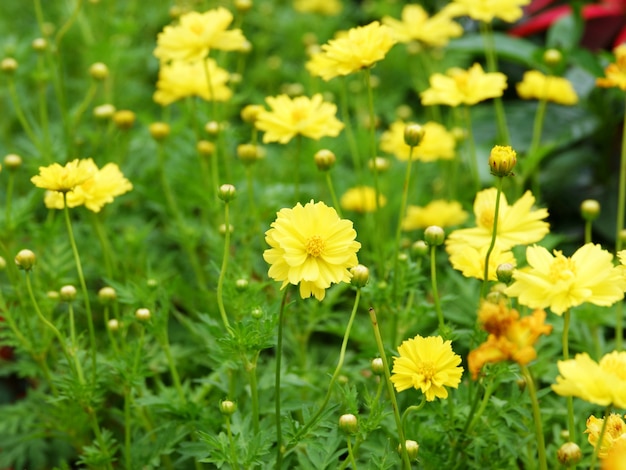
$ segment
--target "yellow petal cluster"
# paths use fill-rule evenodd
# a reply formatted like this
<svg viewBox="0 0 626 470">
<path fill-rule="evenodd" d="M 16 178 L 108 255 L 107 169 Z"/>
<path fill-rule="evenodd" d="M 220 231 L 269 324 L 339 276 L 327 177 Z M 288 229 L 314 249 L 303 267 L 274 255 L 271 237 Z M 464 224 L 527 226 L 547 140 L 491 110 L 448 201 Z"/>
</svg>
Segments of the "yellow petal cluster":
<svg viewBox="0 0 626 470">
<path fill-rule="evenodd" d="M 607 88 L 616 87 L 626 91 L 626 44 L 623 44 L 614 49 L 614 53 L 616 57 L 616 62 L 608 65 L 605 69 L 605 77 L 597 78 L 596 83 L 597 86 Z"/>
<path fill-rule="evenodd" d="M 324 102 L 321 94 L 316 94 L 311 98 L 304 96 L 297 97 L 293 99 L 284 94 L 274 97 L 267 97 L 266 101 L 271 111 L 264 110 L 258 113 L 255 125 L 258 129 L 265 132 L 263 139 L 263 143 L 278 142 L 284 145 L 297 135 L 301 135 L 316 140 L 326 136 L 336 137 L 345 126 L 336 118 L 337 106 L 331 103 Z"/>
<path fill-rule="evenodd" d="M 314 54 L 306 64 L 307 70 L 314 76 L 318 76 L 327 81 L 338 76 L 345 76 L 371 66 L 385 57 L 387 53 L 396 42 L 391 29 L 375 21 L 367 25 L 353 28 L 345 34 L 321 46 L 322 51 Z"/>
<path fill-rule="evenodd" d="M 399 357 L 394 357 L 391 380 L 398 392 L 413 388 L 421 390 L 427 401 L 432 401 L 436 398 L 444 399 L 448 397 L 447 387 L 457 388 L 462 376 L 461 357 L 452 350 L 451 341 L 444 341 L 441 336 L 423 337 L 418 335 L 413 338 L 405 341 L 398 347 Z"/>
<path fill-rule="evenodd" d="M 468 213 L 464 211 L 461 205 L 458 201 L 437 200 L 433 200 L 423 207 L 410 205 L 407 208 L 406 214 L 401 224 L 402 230 L 407 231 L 422 229 L 431 226 L 438 226 L 443 228 L 461 224 L 467 219 Z"/>
<path fill-rule="evenodd" d="M 599 457 L 603 459 L 607 458 L 608 454 L 614 447 L 626 444 L 626 424 L 621 416 L 612 412 L 607 418 L 597 418 L 592 415 L 587 419 L 585 433 L 588 434 L 588 440 L 590 444 L 597 448 L 600 435 L 605 419 L 607 420 L 606 427 L 600 446 L 597 452 Z"/>
<path fill-rule="evenodd" d="M 448 44 L 449 40 L 463 35 L 463 29 L 461 25 L 454 21 L 448 11 L 448 5 L 440 11 L 430 17 L 426 11 L 421 5 L 413 4 L 406 4 L 401 13 L 401 21 L 386 15 L 382 20 L 383 23 L 391 28 L 395 37 L 398 42 L 405 43 L 412 41 L 418 41 L 426 45 L 436 47 L 442 47 Z"/>
<path fill-rule="evenodd" d="M 74 190 L 76 186 L 83 183 L 93 177 L 94 173 L 93 165 L 90 165 L 88 160 L 83 160 L 75 159 L 62 166 L 58 163 L 54 163 L 46 167 L 40 167 L 38 175 L 32 177 L 31 181 L 35 186 L 52 191 L 56 191 L 64 193 Z"/>
<path fill-rule="evenodd" d="M 476 63 L 467 70 L 456 68 L 449 69 L 445 74 L 435 73 L 429 79 L 430 87 L 420 94 L 422 105 L 446 105 L 455 107 L 461 105 L 472 105 L 488 99 L 502 96 L 503 92 L 507 87 L 506 76 L 500 72 L 486 73 L 480 64 Z"/>
<path fill-rule="evenodd" d="M 174 60 L 194 61 L 201 60 L 207 57 L 211 49 L 226 50 L 224 51 L 246 50 L 249 46 L 241 30 L 239 29 L 227 30 L 234 19 L 232 13 L 223 7 L 219 7 L 202 13 L 192 12 L 181 15 L 178 24 L 166 26 L 162 32 L 157 35 L 157 46 L 154 52 L 155 57 L 166 62 Z"/>
<path fill-rule="evenodd" d="M 485 262 L 488 246 L 476 247 L 463 242 L 457 243 L 456 240 L 454 244 L 448 244 L 446 248 L 449 254 L 449 260 L 453 268 L 461 272 L 465 277 L 469 277 L 484 280 Z M 497 280 L 496 270 L 499 265 L 504 263 L 508 263 L 514 266 L 516 265 L 516 260 L 510 249 L 503 249 L 496 244 L 491 252 L 489 260 L 488 280 L 493 281 Z"/>
<path fill-rule="evenodd" d="M 160 105 L 166 106 L 185 97 L 197 96 L 207 101 L 226 101 L 231 98 L 232 92 L 228 86 L 229 74 L 226 70 L 220 68 L 213 59 L 207 59 L 191 62 L 175 60 L 168 63 L 162 62 L 160 67 L 158 80 L 156 85 L 157 89 L 153 97 L 154 101 Z"/>
<path fill-rule="evenodd" d="M 337 212 L 323 203 L 311 201 L 304 206 L 299 203 L 292 209 L 286 208 L 279 211 L 276 219 L 266 233 L 266 241 L 270 247 L 263 254 L 265 261 L 271 265 L 268 273 L 271 278 L 282 283 L 282 289 L 289 284 L 299 285 L 301 298 L 307 298 L 313 295 L 320 301 L 325 298 L 325 290 L 335 283 L 350 282 L 351 276 L 349 269 L 358 264 L 357 253 L 361 245 L 355 240 L 356 234 L 351 221 L 339 218 Z"/>
<path fill-rule="evenodd" d="M 294 0 L 293 4 L 295 11 L 306 13 L 317 13 L 329 16 L 337 15 L 343 8 L 342 4 L 340 0 Z"/>
<path fill-rule="evenodd" d="M 413 147 L 412 160 L 419 160 L 427 162 L 434 161 L 441 159 L 450 159 L 454 158 L 456 141 L 452 133 L 447 131 L 445 127 L 438 123 L 434 122 L 427 122 L 422 126 L 423 130 L 423 136 L 418 145 Z M 402 121 L 397 121 L 391 124 L 390 128 L 381 135 L 380 144 L 380 148 L 385 152 L 394 155 L 400 160 L 407 161 L 409 158 L 411 147 L 406 144 L 404 134 L 407 124 Z"/>
<path fill-rule="evenodd" d="M 589 303 L 601 306 L 609 306 L 622 299 L 626 286 L 622 269 L 613 266 L 613 255 L 599 245 L 588 243 L 581 247 L 570 257 L 564 256 L 562 252 L 557 250 L 552 254 L 545 248 L 538 246 L 527 247 L 526 258 L 529 266 L 515 271 L 513 275 L 515 282 L 505 290 L 507 295 L 518 298 L 518 303 L 534 308 L 549 308 L 559 316 L 570 308 L 585 303 Z"/>
<path fill-rule="evenodd" d="M 522 81 L 516 85 L 518 95 L 523 99 L 535 99 L 548 101 L 563 105 L 574 105 L 578 103 L 578 97 L 570 81 L 562 77 L 548 76 L 536 70 L 532 70 L 524 73 Z"/>
<path fill-rule="evenodd" d="M 606 456 L 601 463 L 601 470 L 626 470 L 626 440 L 622 439 L 616 442 L 608 452 Z"/>
<path fill-rule="evenodd" d="M 556 378 L 556 383 L 551 386 L 556 393 L 562 396 L 571 396 L 580 398 L 588 402 L 602 406 L 612 405 L 618 408 L 626 409 L 626 351 L 615 351 L 605 355 L 597 362 L 590 358 L 587 353 L 577 354 L 574 359 L 558 361 L 557 364 L 560 375 Z"/>
<path fill-rule="evenodd" d="M 491 22 L 495 18 L 511 23 L 520 19 L 523 15 L 523 10 L 521 7 L 529 4 L 531 0 L 454 0 L 450 5 L 449 12 L 454 16 L 468 16 L 475 20 L 486 22 Z"/>
<path fill-rule="evenodd" d="M 367 186 L 359 186 L 347 190 L 342 196 L 340 200 L 340 205 L 342 209 L 362 213 L 367 213 L 376 211 L 377 207 L 376 202 L 376 192 L 374 188 Z M 378 201 L 378 207 L 384 207 L 387 201 L 385 197 L 380 193 Z"/>
</svg>

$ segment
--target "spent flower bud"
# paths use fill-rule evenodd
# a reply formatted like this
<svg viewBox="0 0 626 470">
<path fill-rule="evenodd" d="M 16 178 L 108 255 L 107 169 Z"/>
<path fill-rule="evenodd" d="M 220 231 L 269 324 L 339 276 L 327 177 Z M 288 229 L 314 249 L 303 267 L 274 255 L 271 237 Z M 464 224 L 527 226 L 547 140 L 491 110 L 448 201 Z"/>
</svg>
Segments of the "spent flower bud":
<svg viewBox="0 0 626 470">
<path fill-rule="evenodd" d="M 502 146 L 496 145 L 492 149 L 488 160 L 492 175 L 499 177 L 509 176 L 513 174 L 512 171 L 517 162 L 516 153 L 510 146 Z"/>
</svg>

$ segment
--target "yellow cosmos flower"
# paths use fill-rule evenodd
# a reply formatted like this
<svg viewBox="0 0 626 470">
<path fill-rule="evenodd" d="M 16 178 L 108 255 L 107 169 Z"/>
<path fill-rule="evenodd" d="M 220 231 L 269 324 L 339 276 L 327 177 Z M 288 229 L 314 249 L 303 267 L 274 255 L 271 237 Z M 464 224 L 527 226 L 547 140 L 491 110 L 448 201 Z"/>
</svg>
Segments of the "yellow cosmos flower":
<svg viewBox="0 0 626 470">
<path fill-rule="evenodd" d="M 536 70 L 524 72 L 523 81 L 515 85 L 519 96 L 523 99 L 534 99 L 550 101 L 562 105 L 574 105 L 578 103 L 578 97 L 570 81 L 564 78 L 552 76 L 547 76 Z"/>
<path fill-rule="evenodd" d="M 608 416 L 606 428 L 598 451 L 598 455 L 601 459 L 605 459 L 614 446 L 624 444 L 626 444 L 626 424 L 620 415 L 613 413 Z M 588 434 L 588 441 L 595 448 L 597 448 L 600 434 L 605 420 L 591 415 L 586 422 L 586 429 L 585 433 Z"/>
<path fill-rule="evenodd" d="M 295 0 L 293 4 L 296 11 L 307 13 L 317 13 L 329 16 L 337 15 L 342 9 L 342 3 L 338 0 Z"/>
<path fill-rule="evenodd" d="M 436 398 L 444 399 L 448 397 L 447 387 L 457 388 L 464 370 L 460 365 L 462 358 L 453 352 L 450 341 L 444 341 L 441 336 L 423 337 L 418 335 L 411 339 L 404 341 L 398 348 L 399 357 L 394 357 L 391 380 L 398 392 L 413 388 L 421 390 L 427 401 L 432 401 Z"/>
<path fill-rule="evenodd" d="M 603 356 L 598 364 L 585 353 L 577 354 L 574 359 L 558 361 L 557 364 L 560 375 L 555 379 L 557 383 L 550 386 L 556 393 L 562 396 L 571 396 L 580 398 L 588 402 L 602 406 L 612 405 L 618 408 L 626 409 L 626 351 L 614 351 Z"/>
<path fill-rule="evenodd" d="M 443 228 L 461 224 L 467 219 L 468 213 L 462 209 L 461 205 L 458 201 L 433 200 L 424 207 L 409 205 L 407 208 L 406 214 L 401 224 L 402 230 L 407 231 L 422 229 L 431 226 L 438 226 Z"/>
<path fill-rule="evenodd" d="M 529 4 L 531 0 L 453 0 L 449 10 L 453 16 L 468 16 L 475 20 L 486 22 L 490 22 L 495 18 L 511 23 L 520 19 L 523 15 L 523 11 L 521 7 Z"/>
<path fill-rule="evenodd" d="M 343 194 L 340 200 L 340 205 L 342 209 L 363 213 L 372 212 L 376 211 L 376 192 L 374 188 L 366 186 L 358 186 L 360 187 L 351 188 Z M 387 201 L 385 197 L 380 193 L 378 203 L 378 207 L 383 207 Z"/>
<path fill-rule="evenodd" d="M 232 92 L 228 87 L 229 73 L 219 67 L 213 59 L 207 58 L 204 65 L 201 61 L 190 62 L 174 61 L 167 63 L 161 63 L 158 80 L 156 85 L 157 89 L 153 97 L 154 101 L 162 106 L 166 106 L 180 99 L 192 96 L 197 96 L 209 101 L 226 101 L 231 98 Z M 210 86 L 208 81 L 210 78 Z"/>
<path fill-rule="evenodd" d="M 54 163 L 46 167 L 39 167 L 39 175 L 31 177 L 31 181 L 35 186 L 52 191 L 56 191 L 64 193 L 74 190 L 75 187 L 93 177 L 94 173 L 93 167 L 85 160 L 76 159 L 62 166 L 58 163 Z"/>
<path fill-rule="evenodd" d="M 270 264 L 269 275 L 272 279 L 282 282 L 282 289 L 288 284 L 300 285 L 300 294 L 303 299 L 314 295 L 320 302 L 325 296 L 325 290 L 335 283 L 350 282 L 351 276 L 349 269 L 358 264 L 357 253 L 361 245 L 355 241 L 356 234 L 351 221 L 339 218 L 336 211 L 322 202 L 315 203 L 312 201 L 303 206 L 299 203 L 292 209 L 283 209 L 278 212 L 277 218 L 266 233 L 266 242 L 272 247 L 264 252 L 263 257 Z"/>
<path fill-rule="evenodd" d="M 506 294 L 518 298 L 519 303 L 534 308 L 549 308 L 559 316 L 570 308 L 586 302 L 601 306 L 609 306 L 623 298 L 626 285 L 621 269 L 613 266 L 613 255 L 598 245 L 587 243 L 580 248 L 570 257 L 565 257 L 561 251 L 555 250 L 553 255 L 545 248 L 538 246 L 527 247 L 526 258 L 529 266 L 514 272 L 513 277 L 515 282 L 506 289 Z"/>
<path fill-rule="evenodd" d="M 430 17 L 421 5 L 409 4 L 404 6 L 401 15 L 401 20 L 386 16 L 382 18 L 382 22 L 393 30 L 393 33 L 398 42 L 405 43 L 412 41 L 418 41 L 429 46 L 442 47 L 446 45 L 451 38 L 455 38 L 461 36 L 463 32 L 462 26 L 454 21 L 448 12 L 449 8 L 445 7 L 439 12 Z"/>
<path fill-rule="evenodd" d="M 546 209 L 539 209 L 533 210 L 535 199 L 528 190 L 522 197 L 511 206 L 508 203 L 505 196 L 501 194 L 500 201 L 496 242 L 501 250 L 507 250 L 517 245 L 524 245 L 540 241 L 549 231 L 549 224 L 543 220 L 549 215 Z M 456 230 L 449 235 L 446 241 L 448 252 L 455 251 L 453 245 L 458 244 L 462 246 L 469 245 L 478 248 L 490 245 L 492 235 L 497 191 L 494 187 L 477 192 L 474 204 L 474 211 L 477 227 Z"/>
<path fill-rule="evenodd" d="M 499 72 L 491 73 L 485 73 L 480 64 L 476 63 L 467 71 L 457 68 L 449 69 L 445 75 L 438 73 L 432 75 L 429 80 L 430 87 L 420 94 L 422 105 L 446 105 L 455 107 L 462 104 L 472 105 L 490 98 L 501 97 L 507 87 L 505 75 Z"/>
<path fill-rule="evenodd" d="M 448 132 L 445 127 L 438 123 L 434 122 L 427 122 L 422 126 L 423 130 L 423 137 L 418 145 L 413 147 L 412 159 L 428 162 L 440 159 L 450 159 L 454 158 L 456 141 L 452 133 Z M 402 121 L 397 121 L 391 124 L 390 128 L 381 135 L 380 148 L 385 152 L 394 155 L 400 160 L 406 161 L 409 157 L 411 147 L 406 144 L 404 136 L 405 129 L 407 125 Z"/>
<path fill-rule="evenodd" d="M 621 439 L 616 442 L 608 452 L 606 456 L 601 463 L 601 470 L 626 470 L 626 439 Z"/>
<path fill-rule="evenodd" d="M 466 277 L 470 277 L 482 280 L 484 279 L 485 259 L 488 248 L 487 244 L 479 248 L 465 243 L 457 242 L 452 244 L 447 244 L 446 249 L 450 255 L 449 260 L 453 268 L 459 271 Z M 491 281 L 497 280 L 496 270 L 499 265 L 505 263 L 509 263 L 515 266 L 516 262 L 515 258 L 512 252 L 508 250 L 503 250 L 500 246 L 495 245 L 489 259 L 489 272 L 488 276 Z"/>
<path fill-rule="evenodd" d="M 599 78 L 596 79 L 596 85 L 600 87 L 610 88 L 611 87 L 616 87 L 626 91 L 626 44 L 623 44 L 614 49 L 614 53 L 616 57 L 616 62 L 608 65 L 605 69 L 605 77 Z"/>
<path fill-rule="evenodd" d="M 287 144 L 296 134 L 316 140 L 326 136 L 336 137 L 345 126 L 336 118 L 337 106 L 331 103 L 324 102 L 321 94 L 317 94 L 310 98 L 303 96 L 292 99 L 288 96 L 283 94 L 276 97 L 267 97 L 266 101 L 272 111 L 264 110 L 258 113 L 255 125 L 259 130 L 266 132 L 263 138 L 263 143 L 276 142 Z"/>
<path fill-rule="evenodd" d="M 114 198 L 132 190 L 133 186 L 124 176 L 117 164 L 111 163 L 106 164 L 102 169 L 99 169 L 92 159 L 86 159 L 85 164 L 93 174 L 93 177 L 79 185 L 77 185 L 73 191 L 68 193 L 66 197 L 68 207 L 71 208 L 83 205 L 88 209 L 96 213 L 100 211 L 104 205 L 113 202 Z M 47 208 L 52 209 L 64 209 L 63 193 L 54 191 L 47 191 L 44 201 Z"/>
<path fill-rule="evenodd" d="M 178 24 L 166 26 L 162 32 L 157 35 L 157 46 L 153 54 L 162 61 L 180 60 L 191 61 L 201 60 L 207 57 L 211 49 L 231 51 L 238 50 L 245 50 L 249 47 L 241 29 L 227 30 L 233 20 L 233 15 L 226 8 L 220 7 L 203 13 L 191 12 L 181 15 Z"/>
<path fill-rule="evenodd" d="M 345 76 L 371 66 L 384 58 L 387 53 L 396 42 L 392 34 L 391 29 L 375 21 L 365 26 L 352 28 L 344 35 L 321 46 L 322 52 L 314 54 L 306 64 L 306 68 L 312 75 L 320 77 L 326 81 L 338 76 Z"/>
</svg>

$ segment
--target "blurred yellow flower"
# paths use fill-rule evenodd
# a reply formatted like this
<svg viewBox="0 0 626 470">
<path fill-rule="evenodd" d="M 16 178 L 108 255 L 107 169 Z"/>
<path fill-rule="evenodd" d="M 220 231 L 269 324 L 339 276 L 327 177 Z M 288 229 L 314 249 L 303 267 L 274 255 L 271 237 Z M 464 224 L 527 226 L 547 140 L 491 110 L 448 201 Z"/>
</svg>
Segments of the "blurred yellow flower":
<svg viewBox="0 0 626 470">
<path fill-rule="evenodd" d="M 612 413 L 606 418 L 596 418 L 593 414 L 586 420 L 586 429 L 585 433 L 588 434 L 588 441 L 595 448 L 597 448 L 600 435 L 605 419 L 607 419 L 607 424 L 600 447 L 597 453 L 599 458 L 605 459 L 613 447 L 621 443 L 626 444 L 626 424 L 620 415 Z"/>
<path fill-rule="evenodd" d="M 306 65 L 307 70 L 314 76 L 319 76 L 326 81 L 338 76 L 348 75 L 371 66 L 384 58 L 387 53 L 396 42 L 392 34 L 391 29 L 375 21 L 367 25 L 353 28 L 339 38 L 329 40 L 327 44 L 321 46 L 322 51 L 313 55 Z"/>
<path fill-rule="evenodd" d="M 357 253 L 361 245 L 355 240 L 356 233 L 350 220 L 340 219 L 336 211 L 322 202 L 315 203 L 312 201 L 303 206 L 299 203 L 292 209 L 284 208 L 277 213 L 277 218 L 266 233 L 266 242 L 271 246 L 263 254 L 265 261 L 271 265 L 268 273 L 271 278 L 282 283 L 281 289 L 290 284 L 299 285 L 301 298 L 307 298 L 313 295 L 320 301 L 325 298 L 325 290 L 335 283 L 350 282 L 351 276 L 349 269 L 358 264 Z"/>
<path fill-rule="evenodd" d="M 395 37 L 398 42 L 405 43 L 412 41 L 418 41 L 429 46 L 440 47 L 446 46 L 450 39 L 458 37 L 462 35 L 463 29 L 461 25 L 454 21 L 448 13 L 448 6 L 444 7 L 441 11 L 429 17 L 429 16 L 422 6 L 415 4 L 408 4 L 404 6 L 401 15 L 401 20 L 386 16 L 381 19 L 383 23 L 391 28 Z"/>
<path fill-rule="evenodd" d="M 77 185 L 73 191 L 68 193 L 66 197 L 68 207 L 71 208 L 83 205 L 88 209 L 96 213 L 100 211 L 104 205 L 113 202 L 114 198 L 132 190 L 133 186 L 124 176 L 117 164 L 111 163 L 106 164 L 102 169 L 99 169 L 92 159 L 87 159 L 84 164 L 92 171 L 93 177 L 79 185 Z M 63 194 L 55 191 L 47 191 L 45 197 L 44 202 L 47 208 L 52 209 L 64 209 Z"/>
<path fill-rule="evenodd" d="M 516 87 L 519 96 L 523 99 L 534 99 L 550 101 L 562 105 L 574 105 L 578 103 L 578 97 L 570 81 L 561 77 L 547 76 L 536 70 L 532 70 L 524 73 L 522 82 L 518 83 Z"/>
<path fill-rule="evenodd" d="M 577 354 L 574 359 L 558 361 L 557 364 L 560 375 L 556 378 L 556 383 L 550 387 L 560 396 L 571 396 L 580 398 L 588 402 L 602 406 L 612 405 L 618 408 L 626 409 L 626 351 L 614 351 L 603 356 L 598 363 L 591 359 L 587 353 Z"/>
<path fill-rule="evenodd" d="M 453 268 L 459 271 L 466 277 L 476 278 L 482 280 L 484 279 L 485 262 L 488 245 L 478 247 L 456 240 L 455 243 L 447 244 L 446 249 L 450 256 L 449 260 Z M 488 276 L 491 281 L 497 280 L 496 270 L 499 265 L 505 263 L 516 264 L 515 258 L 512 252 L 508 250 L 503 250 L 500 246 L 495 245 L 489 259 L 489 272 Z"/>
<path fill-rule="evenodd" d="M 197 96 L 209 101 L 226 101 L 231 98 L 232 92 L 228 87 L 229 73 L 219 67 L 213 59 L 207 58 L 204 65 L 201 60 L 193 62 L 173 61 L 166 63 L 161 63 L 158 80 L 156 85 L 157 89 L 153 97 L 154 101 L 162 106 L 166 106 L 180 99 L 192 96 Z M 208 81 L 210 78 L 210 87 Z"/>
<path fill-rule="evenodd" d="M 296 134 L 316 140 L 326 136 L 336 137 L 345 126 L 336 117 L 337 106 L 331 103 L 324 102 L 321 94 L 317 94 L 310 98 L 303 96 L 292 99 L 288 96 L 283 94 L 276 97 L 267 97 L 266 101 L 271 110 L 260 111 L 254 124 L 258 129 L 265 132 L 263 143 L 276 142 L 284 144 L 289 142 Z"/>
<path fill-rule="evenodd" d="M 294 0 L 294 10 L 305 13 L 317 13 L 330 16 L 338 14 L 342 9 L 342 3 L 338 0 Z"/>
<path fill-rule="evenodd" d="M 341 209 L 363 213 L 372 212 L 377 210 L 376 201 L 376 192 L 374 188 L 367 186 L 359 186 L 347 190 L 342 196 L 340 200 Z M 380 193 L 378 203 L 378 207 L 383 207 L 387 201 L 385 197 Z"/>
<path fill-rule="evenodd" d="M 462 376 L 461 357 L 454 353 L 451 346 L 451 341 L 445 341 L 439 336 L 423 337 L 418 335 L 413 338 L 405 341 L 398 347 L 399 357 L 394 357 L 391 380 L 398 392 L 413 388 L 421 390 L 427 401 L 432 401 L 436 398 L 444 399 L 448 397 L 447 387 L 457 388 Z"/>
<path fill-rule="evenodd" d="M 449 9 L 451 15 L 456 16 L 468 16 L 475 20 L 486 22 L 490 22 L 495 18 L 511 23 L 520 19 L 523 15 L 523 11 L 521 7 L 529 4 L 531 0 L 453 0 Z"/>
<path fill-rule="evenodd" d="M 518 303 L 534 308 L 550 308 L 555 314 L 560 315 L 570 308 L 586 302 L 601 306 L 609 306 L 622 299 L 626 288 L 626 283 L 621 269 L 613 266 L 613 255 L 598 245 L 587 243 L 581 247 L 570 257 L 565 257 L 561 251 L 554 250 L 554 256 L 545 248 L 538 246 L 527 247 L 526 258 L 529 266 L 515 271 L 513 275 L 514 283 L 506 289 L 506 294 L 518 298 Z"/>
<path fill-rule="evenodd" d="M 604 87 L 608 88 L 612 87 L 616 87 L 626 91 L 626 44 L 622 44 L 614 49 L 614 53 L 616 57 L 616 62 L 608 65 L 605 69 L 605 77 L 597 78 L 596 81 L 596 85 L 600 87 Z"/>
<path fill-rule="evenodd" d="M 423 130 L 423 136 L 419 144 L 413 147 L 412 159 L 428 162 L 440 159 L 450 159 L 454 158 L 456 141 L 451 133 L 447 131 L 445 127 L 438 123 L 434 122 L 427 122 L 422 126 Z M 397 121 L 391 124 L 390 128 L 381 135 L 380 142 L 380 148 L 385 152 L 394 155 L 400 160 L 406 161 L 409 157 L 411 147 L 405 143 L 404 133 L 407 124 L 402 121 Z"/>
<path fill-rule="evenodd" d="M 423 207 L 410 205 L 407 208 L 406 214 L 401 224 L 402 230 L 407 231 L 422 229 L 431 226 L 438 226 L 443 228 L 461 224 L 466 220 L 468 216 L 467 212 L 463 210 L 461 205 L 458 201 L 434 200 Z"/>
<path fill-rule="evenodd" d="M 422 105 L 446 105 L 455 107 L 462 104 L 472 105 L 488 99 L 503 96 L 503 91 L 507 88 L 506 75 L 499 72 L 485 73 L 480 64 L 476 63 L 467 71 L 457 68 L 449 69 L 445 74 L 435 73 L 429 77 L 430 88 L 420 93 Z"/>
<path fill-rule="evenodd" d="M 601 463 L 601 470 L 626 470 L 626 439 L 619 439 L 611 448 L 608 452 L 606 456 Z"/>
<path fill-rule="evenodd" d="M 202 60 L 207 57 L 211 49 L 231 51 L 238 50 L 246 50 L 249 46 L 241 30 L 239 29 L 227 30 L 233 20 L 233 14 L 222 6 L 204 13 L 192 12 L 181 15 L 178 24 L 166 26 L 157 37 L 157 46 L 154 52 L 155 57 L 163 61 L 179 60 L 192 61 Z"/>
<path fill-rule="evenodd" d="M 83 183 L 94 176 L 94 171 L 92 166 L 85 160 L 76 159 L 62 166 L 58 163 L 54 163 L 46 167 L 39 167 L 39 174 L 31 178 L 31 181 L 35 186 L 52 191 L 57 191 L 64 193 L 74 190 L 76 186 Z"/>
</svg>

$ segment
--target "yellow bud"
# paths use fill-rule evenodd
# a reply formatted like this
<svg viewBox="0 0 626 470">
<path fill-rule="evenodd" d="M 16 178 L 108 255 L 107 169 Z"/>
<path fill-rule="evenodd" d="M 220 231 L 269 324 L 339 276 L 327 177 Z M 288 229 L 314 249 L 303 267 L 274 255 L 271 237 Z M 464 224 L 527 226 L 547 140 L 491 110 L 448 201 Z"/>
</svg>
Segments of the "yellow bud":
<svg viewBox="0 0 626 470">
<path fill-rule="evenodd" d="M 120 110 L 115 112 L 113 116 L 113 121 L 118 128 L 122 130 L 127 130 L 131 128 L 134 124 L 136 117 L 135 113 L 129 110 Z"/>
<path fill-rule="evenodd" d="M 105 286 L 100 289 L 98 293 L 98 297 L 101 303 L 106 304 L 116 300 L 117 296 L 116 291 L 113 287 L 107 286 Z"/>
<path fill-rule="evenodd" d="M 17 70 L 18 66 L 18 62 L 13 58 L 4 58 L 0 63 L 0 69 L 4 72 L 8 74 L 12 74 Z"/>
<path fill-rule="evenodd" d="M 145 321 L 143 322 L 150 320 L 151 316 L 151 313 L 149 309 L 145 308 L 138 308 L 135 313 L 135 317 L 140 321 Z"/>
<path fill-rule="evenodd" d="M 422 126 L 418 124 L 409 124 L 405 126 L 404 133 L 404 140 L 406 144 L 412 147 L 418 146 L 423 138 L 425 132 Z"/>
<path fill-rule="evenodd" d="M 109 331 L 115 332 L 119 330 L 120 324 L 118 320 L 116 319 L 110 319 L 107 323 L 107 327 Z"/>
<path fill-rule="evenodd" d="M 243 121 L 249 123 L 254 123 L 257 119 L 260 112 L 264 111 L 264 107 L 260 105 L 247 105 L 242 109 L 240 114 Z"/>
<path fill-rule="evenodd" d="M 327 171 L 333 167 L 336 162 L 336 158 L 335 154 L 331 151 L 327 149 L 320 149 L 314 156 L 314 160 L 318 170 L 323 171 Z"/>
<path fill-rule="evenodd" d="M 48 43 L 46 39 L 42 38 L 37 38 L 32 41 L 31 45 L 33 49 L 37 52 L 41 52 L 45 51 L 48 45 Z"/>
<path fill-rule="evenodd" d="M 381 157 L 376 157 L 368 161 L 368 166 L 371 171 L 375 171 L 379 173 L 382 173 L 388 170 L 390 166 L 390 163 L 388 159 Z"/>
<path fill-rule="evenodd" d="M 356 416 L 352 414 L 343 414 L 339 419 L 339 428 L 344 432 L 348 434 L 355 434 L 358 430 L 358 421 Z"/>
<path fill-rule="evenodd" d="M 101 81 L 106 79 L 109 74 L 109 70 L 105 63 L 100 62 L 96 62 L 90 66 L 89 71 L 89 75 L 95 80 Z"/>
<path fill-rule="evenodd" d="M 212 136 L 216 136 L 219 133 L 220 129 L 220 124 L 216 121 L 210 121 L 205 124 L 204 129 L 206 133 Z"/>
<path fill-rule="evenodd" d="M 166 123 L 162 122 L 154 122 L 149 125 L 149 130 L 150 134 L 155 140 L 159 141 L 163 140 L 168 137 L 171 131 L 170 125 Z"/>
<path fill-rule="evenodd" d="M 252 8 L 253 4 L 252 0 L 235 0 L 234 3 L 235 8 L 240 12 L 243 13 L 247 12 Z"/>
<path fill-rule="evenodd" d="M 77 292 L 76 288 L 72 285 L 64 285 L 66 286 L 62 286 L 59 292 L 61 300 L 68 302 L 73 300 L 76 298 Z"/>
<path fill-rule="evenodd" d="M 201 140 L 196 143 L 196 148 L 199 154 L 205 156 L 210 156 L 214 154 L 215 150 L 215 144 L 212 142 L 205 140 Z"/>
<path fill-rule="evenodd" d="M 36 255 L 32 251 L 27 249 L 23 249 L 18 252 L 15 258 L 15 262 L 18 268 L 29 272 L 36 263 Z"/>
<path fill-rule="evenodd" d="M 3 163 L 8 170 L 15 170 L 19 168 L 22 164 L 22 159 L 19 155 L 15 154 L 9 154 L 4 157 Z"/>
<path fill-rule="evenodd" d="M 116 111 L 116 107 L 111 104 L 104 104 L 94 108 L 93 113 L 95 118 L 104 120 L 107 119 L 111 119 Z"/>
<path fill-rule="evenodd" d="M 582 202 L 580 208 L 583 219 L 587 221 L 593 221 L 599 216 L 600 212 L 600 203 L 596 200 L 591 199 L 587 199 Z"/>
<path fill-rule="evenodd" d="M 256 162 L 260 157 L 259 146 L 249 143 L 245 144 L 241 144 L 237 146 L 237 156 L 245 165 L 249 165 Z"/>
<path fill-rule="evenodd" d="M 576 465 L 582 458 L 582 453 L 580 447 L 576 443 L 572 442 L 567 442 L 558 449 L 557 454 L 557 458 L 560 463 L 566 467 L 570 467 Z"/>
<path fill-rule="evenodd" d="M 556 49 L 548 49 L 544 52 L 543 56 L 543 60 L 546 64 L 551 66 L 558 65 L 562 60 L 562 55 L 560 51 Z"/>
<path fill-rule="evenodd" d="M 489 165 L 491 169 L 491 174 L 498 177 L 502 177 L 512 175 L 512 171 L 517 162 L 516 153 L 510 146 L 500 146 L 496 145 L 491 151 L 489 158 Z"/>
</svg>

